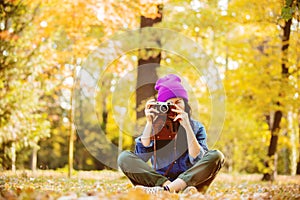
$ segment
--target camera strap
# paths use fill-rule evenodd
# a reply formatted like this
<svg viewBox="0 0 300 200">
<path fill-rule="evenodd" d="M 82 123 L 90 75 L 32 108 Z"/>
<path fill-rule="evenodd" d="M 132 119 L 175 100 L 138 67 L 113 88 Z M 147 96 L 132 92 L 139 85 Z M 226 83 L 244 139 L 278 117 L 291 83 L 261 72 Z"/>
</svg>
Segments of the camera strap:
<svg viewBox="0 0 300 200">
<path fill-rule="evenodd" d="M 153 164 L 155 172 L 157 168 L 156 167 L 156 139 L 155 135 L 153 139 L 154 145 L 154 155 L 153 155 L 154 157 Z"/>
</svg>

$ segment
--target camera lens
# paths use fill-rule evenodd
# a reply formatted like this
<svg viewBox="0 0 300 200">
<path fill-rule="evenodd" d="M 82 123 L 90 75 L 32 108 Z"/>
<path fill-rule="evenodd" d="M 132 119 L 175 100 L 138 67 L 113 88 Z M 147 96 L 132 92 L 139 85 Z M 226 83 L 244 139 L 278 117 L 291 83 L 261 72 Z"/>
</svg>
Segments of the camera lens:
<svg viewBox="0 0 300 200">
<path fill-rule="evenodd" d="M 162 113 L 166 113 L 168 110 L 168 106 L 166 105 L 162 105 L 160 106 L 160 110 Z"/>
</svg>

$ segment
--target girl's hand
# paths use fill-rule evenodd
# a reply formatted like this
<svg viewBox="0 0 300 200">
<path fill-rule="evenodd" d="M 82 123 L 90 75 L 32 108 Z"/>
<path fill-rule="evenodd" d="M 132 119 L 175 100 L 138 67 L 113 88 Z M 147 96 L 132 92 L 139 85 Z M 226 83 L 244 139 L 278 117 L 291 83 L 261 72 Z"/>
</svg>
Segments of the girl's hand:
<svg viewBox="0 0 300 200">
<path fill-rule="evenodd" d="M 173 121 L 179 120 L 180 123 L 185 129 L 190 126 L 190 122 L 189 120 L 188 113 L 187 113 L 183 110 L 177 105 L 175 104 L 176 109 L 172 109 L 173 112 L 177 113 L 177 115 L 174 119 Z"/>
<path fill-rule="evenodd" d="M 146 117 L 147 123 L 152 123 L 154 118 L 155 118 L 155 113 L 159 113 L 159 111 L 153 108 L 151 108 L 151 103 L 154 103 L 155 101 L 155 99 L 150 99 L 152 100 L 148 100 L 146 103 L 146 104 L 144 112 Z"/>
</svg>

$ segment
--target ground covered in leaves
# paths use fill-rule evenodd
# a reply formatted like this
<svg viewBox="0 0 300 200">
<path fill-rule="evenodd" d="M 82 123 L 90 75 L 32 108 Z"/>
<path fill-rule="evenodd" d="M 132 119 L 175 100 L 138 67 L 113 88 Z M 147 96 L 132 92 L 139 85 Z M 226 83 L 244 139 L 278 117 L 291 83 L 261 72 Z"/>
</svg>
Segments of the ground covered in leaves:
<svg viewBox="0 0 300 200">
<path fill-rule="evenodd" d="M 135 189 L 122 173 L 110 171 L 76 172 L 72 178 L 68 178 L 66 172 L 50 171 L 39 171 L 34 174 L 30 171 L 19 171 L 15 173 L 8 171 L 2 171 L 0 174 L 0 200 L 6 199 L 11 200 L 27 199 L 46 200 L 58 199 L 59 200 L 66 200 L 81 199 L 94 200 L 98 199 L 135 200 L 144 199 L 142 200 L 171 199 L 185 200 L 194 199 L 284 199 L 300 199 L 300 176 L 278 176 L 275 182 L 264 182 L 260 181 L 261 175 L 244 175 L 236 174 L 232 175 L 221 173 L 219 175 L 206 193 L 204 194 L 197 192 L 172 194 L 165 192 L 159 194 L 153 195 L 146 194 L 142 191 Z"/>
</svg>

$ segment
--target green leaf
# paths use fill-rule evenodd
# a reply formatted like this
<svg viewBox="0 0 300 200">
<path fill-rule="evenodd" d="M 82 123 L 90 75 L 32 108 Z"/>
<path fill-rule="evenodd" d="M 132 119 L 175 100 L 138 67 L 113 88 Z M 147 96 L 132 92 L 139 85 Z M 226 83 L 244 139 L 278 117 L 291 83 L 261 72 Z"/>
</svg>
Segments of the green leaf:
<svg viewBox="0 0 300 200">
<path fill-rule="evenodd" d="M 293 15 L 293 11 L 292 7 L 288 7 L 286 6 L 282 8 L 281 17 L 287 21 L 287 20 L 291 19 Z"/>
<path fill-rule="evenodd" d="M 290 7 L 292 5 L 293 1 L 294 0 L 286 0 L 286 6 Z"/>
</svg>

